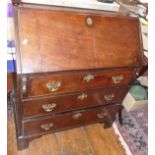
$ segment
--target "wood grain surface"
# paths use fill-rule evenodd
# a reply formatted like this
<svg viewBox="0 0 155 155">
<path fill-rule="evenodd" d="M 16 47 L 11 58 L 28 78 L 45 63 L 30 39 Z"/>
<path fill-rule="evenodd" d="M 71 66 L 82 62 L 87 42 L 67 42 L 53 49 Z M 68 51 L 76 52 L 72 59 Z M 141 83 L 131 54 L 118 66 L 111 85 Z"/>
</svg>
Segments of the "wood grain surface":
<svg viewBox="0 0 155 155">
<path fill-rule="evenodd" d="M 115 118 L 117 113 L 121 107 L 120 104 L 113 104 L 115 105 L 101 106 L 93 108 L 78 110 L 69 112 L 62 114 L 60 114 L 53 116 L 52 115 L 35 118 L 26 120 L 23 121 L 23 132 L 24 138 L 32 137 L 41 135 L 46 134 L 51 132 L 56 131 L 67 129 L 89 124 L 98 122 L 102 122 L 110 124 L 114 121 Z M 44 126 L 48 126 L 46 131 L 45 127 L 41 127 Z"/>
<path fill-rule="evenodd" d="M 31 141 L 30 147 L 22 152 L 26 154 L 53 155 L 111 155 L 115 154 L 121 155 L 123 152 L 119 144 L 116 136 L 111 129 L 104 130 L 102 126 L 98 124 L 83 127 L 82 124 L 93 123 L 97 121 L 105 123 L 105 127 L 110 127 L 111 123 L 114 119 L 114 115 L 121 109 L 116 107 L 108 110 L 112 116 L 97 110 L 102 110 L 98 104 L 89 109 L 88 106 L 79 112 L 78 106 L 72 111 L 66 111 L 68 107 L 60 110 L 57 114 L 44 114 L 38 118 L 33 115 L 24 119 L 23 110 L 23 101 L 37 100 L 43 98 L 55 96 L 79 93 L 85 91 L 91 91 L 97 89 L 110 89 L 127 87 L 137 75 L 136 71 L 142 67 L 143 61 L 142 47 L 141 40 L 139 22 L 138 18 L 134 17 L 123 16 L 110 12 L 102 12 L 98 13 L 90 10 L 78 11 L 75 9 L 63 9 L 59 7 L 56 9 L 44 6 L 44 8 L 38 5 L 32 5 L 28 8 L 23 5 L 15 6 L 15 28 L 16 32 L 17 70 L 15 97 L 14 111 L 16 120 L 17 138 L 17 142 L 19 150 L 28 147 L 28 142 L 34 138 L 46 133 L 51 135 L 51 139 L 43 137 L 38 140 Z M 19 153 L 14 148 L 15 144 L 11 144 L 13 140 L 7 142 L 11 145 L 11 152 Z M 60 132 L 59 129 L 67 129 L 71 127 L 77 127 L 77 125 L 82 127 L 71 130 Z M 50 134 L 55 131 L 55 134 Z"/>
<path fill-rule="evenodd" d="M 24 100 L 26 101 L 22 102 L 23 108 L 23 115 L 24 117 L 40 115 L 49 114 L 53 114 L 62 112 L 69 111 L 77 109 L 78 110 L 79 109 L 91 107 L 99 105 L 103 105 L 112 103 L 117 102 L 121 102 L 127 92 L 128 89 L 126 88 L 117 88 L 108 90 L 99 89 L 91 91 L 86 91 L 75 93 L 64 95 L 53 96 L 45 98 L 41 98 L 32 100 Z M 44 108 L 42 107 L 45 105 L 55 105 L 55 107 L 54 108 L 50 108 L 50 111 L 48 111 Z M 108 100 L 105 98 L 109 96 L 112 96 L 112 98 Z M 86 96 L 82 99 L 79 98 L 84 96 L 84 95 Z"/>
<path fill-rule="evenodd" d="M 81 69 L 109 67 L 136 66 L 141 65 L 141 47 L 140 36 L 139 23 L 138 19 L 134 18 L 123 17 L 115 16 L 105 16 L 104 13 L 99 15 L 95 14 L 83 13 L 78 13 L 63 11 L 45 10 L 33 9 L 19 9 L 18 14 L 20 48 L 20 52 L 21 66 L 22 73 L 31 73 L 56 71 Z M 93 24 L 89 26 L 87 22 L 88 17 L 90 19 L 89 22 Z"/>
<path fill-rule="evenodd" d="M 125 155 L 125 152 L 118 139 L 118 137 L 114 132 L 113 128 L 104 129 L 102 125 L 100 124 L 95 124 L 83 127 L 84 126 L 77 128 L 73 129 L 55 133 L 46 135 L 34 140 L 30 142 L 29 146 L 30 147 L 26 149 L 21 151 L 17 151 L 15 130 L 13 117 L 8 119 L 8 155 Z"/>
<path fill-rule="evenodd" d="M 111 70 L 113 69 L 103 70 L 96 70 L 72 72 L 73 71 L 68 72 L 64 72 L 44 74 L 37 75 L 34 74 L 31 76 L 32 75 L 22 76 L 27 78 L 27 80 L 26 85 L 27 83 L 26 95 L 22 95 L 24 99 L 34 97 L 39 97 L 47 95 L 51 95 L 71 92 L 89 90 L 87 89 L 107 88 L 111 88 L 128 85 L 130 82 L 134 73 L 134 69 L 122 68 L 121 69 L 117 69 Z M 61 83 L 60 84 L 60 86 L 55 91 L 51 91 L 47 86 L 47 84 L 53 84 L 57 82 Z M 119 82 L 115 83 L 113 80 L 113 78 L 118 76 L 122 76 L 122 78 Z M 85 78 L 89 77 L 87 76 L 92 76 L 94 77 L 90 81 L 86 81 Z"/>
</svg>

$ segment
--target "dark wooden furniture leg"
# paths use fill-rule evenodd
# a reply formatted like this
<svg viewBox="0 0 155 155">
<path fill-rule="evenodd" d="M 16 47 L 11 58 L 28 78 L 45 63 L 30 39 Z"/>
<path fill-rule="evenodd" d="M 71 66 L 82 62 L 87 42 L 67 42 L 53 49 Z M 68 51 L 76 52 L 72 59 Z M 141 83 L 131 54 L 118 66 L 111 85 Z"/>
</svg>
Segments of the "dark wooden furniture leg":
<svg viewBox="0 0 155 155">
<path fill-rule="evenodd" d="M 119 111 L 118 116 L 118 117 L 120 125 L 124 125 L 123 124 L 122 111 L 124 108 L 122 105 Z"/>
<path fill-rule="evenodd" d="M 10 110 L 11 108 L 11 91 L 7 92 L 7 109 Z"/>
<path fill-rule="evenodd" d="M 29 141 L 25 139 L 17 139 L 17 148 L 18 150 L 22 150 L 28 148 L 29 144 Z"/>
</svg>

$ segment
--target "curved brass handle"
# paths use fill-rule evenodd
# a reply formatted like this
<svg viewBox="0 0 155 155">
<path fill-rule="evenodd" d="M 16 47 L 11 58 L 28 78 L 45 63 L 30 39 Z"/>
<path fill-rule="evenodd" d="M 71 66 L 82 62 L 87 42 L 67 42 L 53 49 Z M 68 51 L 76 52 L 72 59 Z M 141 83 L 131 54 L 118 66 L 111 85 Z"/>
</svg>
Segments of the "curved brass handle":
<svg viewBox="0 0 155 155">
<path fill-rule="evenodd" d="M 72 117 L 77 120 L 78 119 L 82 116 L 82 113 L 77 113 L 72 116 Z"/>
<path fill-rule="evenodd" d="M 88 26 L 92 26 L 93 24 L 93 19 L 91 17 L 87 17 L 86 20 L 86 22 Z"/>
<path fill-rule="evenodd" d="M 53 127 L 53 123 L 48 123 L 46 124 L 42 124 L 40 127 L 46 131 L 51 130 L 49 129 Z"/>
<path fill-rule="evenodd" d="M 87 94 L 83 93 L 77 97 L 77 99 L 82 101 L 83 100 L 87 98 Z"/>
<path fill-rule="evenodd" d="M 120 83 L 123 79 L 124 78 L 123 75 L 118 75 L 120 76 L 112 76 L 112 80 L 114 84 L 116 84 Z"/>
<path fill-rule="evenodd" d="M 50 82 L 46 84 L 46 88 L 47 87 L 49 91 L 53 92 L 58 90 L 59 87 L 61 87 L 61 82 L 60 81 L 56 81 L 54 82 Z"/>
<path fill-rule="evenodd" d="M 97 116 L 99 119 L 103 119 L 106 115 L 107 117 L 107 113 L 103 112 L 99 113 L 98 112 Z"/>
<path fill-rule="evenodd" d="M 107 94 L 109 95 L 104 95 L 105 100 L 107 101 L 111 101 L 115 96 L 114 94 Z"/>
<path fill-rule="evenodd" d="M 90 74 L 89 74 L 85 76 L 84 76 L 83 80 L 87 82 L 87 83 L 94 79 L 94 75 Z"/>
<path fill-rule="evenodd" d="M 53 109 L 58 105 L 56 103 L 52 103 L 50 104 L 46 104 L 42 105 L 42 107 L 46 112 L 50 112 L 54 110 Z"/>
</svg>

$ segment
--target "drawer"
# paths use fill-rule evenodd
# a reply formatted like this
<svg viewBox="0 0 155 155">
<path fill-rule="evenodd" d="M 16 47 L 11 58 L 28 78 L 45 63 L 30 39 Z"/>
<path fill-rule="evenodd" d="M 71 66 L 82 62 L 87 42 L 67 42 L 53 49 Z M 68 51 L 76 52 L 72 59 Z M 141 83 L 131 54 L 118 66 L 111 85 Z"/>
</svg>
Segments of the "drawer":
<svg viewBox="0 0 155 155">
<path fill-rule="evenodd" d="M 31 116 L 47 114 L 52 113 L 56 113 L 74 110 L 75 109 L 80 109 L 95 106 L 99 105 L 112 103 L 117 102 L 121 102 L 125 95 L 128 89 L 124 87 L 125 88 L 118 88 L 107 90 L 103 90 L 99 89 L 94 91 L 85 91 L 73 94 L 70 94 L 53 96 L 49 98 L 44 98 L 33 100 L 24 101 L 23 104 L 23 113 L 24 117 Z"/>
<path fill-rule="evenodd" d="M 26 136 L 39 135 L 52 131 L 57 131 L 62 129 L 69 128 L 96 122 L 112 122 L 114 119 L 116 114 L 121 107 L 119 104 L 117 105 L 112 105 L 104 107 L 104 106 L 95 108 L 91 108 L 86 110 L 75 111 L 62 114 L 63 115 L 58 115 L 54 117 L 52 116 L 45 117 L 41 117 L 38 119 L 23 121 L 23 135 Z"/>
<path fill-rule="evenodd" d="M 23 98 L 25 98 L 30 97 L 28 98 L 56 94 L 61 93 L 65 93 L 77 91 L 81 91 L 89 89 L 106 88 L 121 86 L 126 85 L 128 84 L 133 76 L 133 70 L 131 69 L 117 69 L 113 70 L 100 70 L 96 71 L 96 70 L 72 72 L 67 72 L 46 74 L 28 75 L 22 78 L 22 92 Z"/>
</svg>

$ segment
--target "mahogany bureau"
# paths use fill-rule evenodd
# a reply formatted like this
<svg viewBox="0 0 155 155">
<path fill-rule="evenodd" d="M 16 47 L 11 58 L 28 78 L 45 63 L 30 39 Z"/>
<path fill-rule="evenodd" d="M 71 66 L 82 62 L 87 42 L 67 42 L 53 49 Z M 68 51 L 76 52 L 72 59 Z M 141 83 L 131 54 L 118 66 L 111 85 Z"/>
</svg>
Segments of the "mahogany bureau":
<svg viewBox="0 0 155 155">
<path fill-rule="evenodd" d="M 105 128 L 111 126 L 122 107 L 121 104 L 132 82 L 139 74 L 144 64 L 139 20 L 135 17 L 131 17 L 118 13 L 71 8 L 63 7 L 59 7 L 20 3 L 14 3 L 14 13 L 16 45 L 16 64 L 17 70 L 14 82 L 14 93 L 15 97 L 14 104 L 14 110 L 18 149 L 23 149 L 28 147 L 28 141 L 42 135 L 88 124 L 100 122 L 105 124 Z"/>
</svg>

